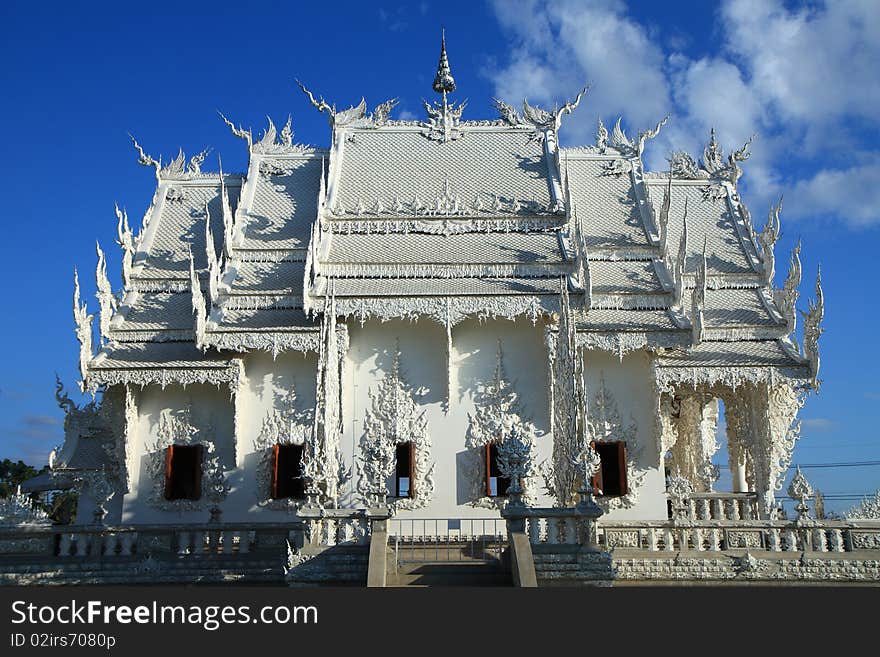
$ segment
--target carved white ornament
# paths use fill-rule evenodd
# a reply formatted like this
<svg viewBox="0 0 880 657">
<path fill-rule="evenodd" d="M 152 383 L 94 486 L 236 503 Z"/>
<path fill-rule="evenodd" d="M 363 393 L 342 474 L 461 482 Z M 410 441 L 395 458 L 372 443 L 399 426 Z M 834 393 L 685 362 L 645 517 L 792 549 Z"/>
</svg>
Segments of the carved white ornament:
<svg viewBox="0 0 880 657">
<path fill-rule="evenodd" d="M 295 388 L 278 398 L 277 407 L 270 410 L 264 418 L 260 431 L 254 442 L 254 451 L 260 454 L 256 472 L 258 504 L 270 508 L 291 511 L 296 511 L 304 500 L 284 499 L 272 499 L 273 446 L 277 445 L 306 445 L 314 436 L 314 408 L 305 409 L 298 406 Z"/>
<path fill-rule="evenodd" d="M 626 443 L 627 462 L 626 467 L 628 492 L 623 496 L 598 496 L 595 501 L 606 511 L 621 508 L 630 508 L 636 504 L 647 470 L 638 466 L 645 448 L 637 439 L 637 426 L 633 416 L 626 424 L 622 419 L 615 398 L 607 388 L 604 377 L 604 373 L 600 373 L 600 381 L 588 412 L 588 417 L 591 430 L 592 439 L 599 443 L 606 442 L 622 441 Z"/>
<path fill-rule="evenodd" d="M 519 396 L 506 376 L 503 363 L 503 351 L 499 340 L 496 356 L 496 363 L 492 379 L 478 386 L 474 399 L 474 414 L 468 414 L 469 423 L 464 445 L 468 449 L 464 474 L 470 485 L 470 506 L 486 508 L 501 508 L 504 503 L 504 497 L 486 497 L 486 471 L 485 446 L 492 443 L 499 444 L 499 451 L 511 437 L 515 435 L 517 444 L 521 443 L 528 447 L 529 457 L 523 457 L 522 485 L 522 500 L 529 505 L 537 500 L 537 482 L 540 474 L 534 463 L 535 440 L 537 431 L 533 423 L 526 415 Z"/>
<path fill-rule="evenodd" d="M 164 409 L 159 417 L 157 439 L 148 451 L 148 466 L 153 484 L 148 503 L 152 506 L 161 510 L 182 512 L 202 510 L 211 505 L 215 506 L 225 499 L 230 489 L 224 474 L 224 468 L 217 454 L 213 429 L 209 423 L 203 427 L 196 426 L 193 421 L 191 406 L 187 405 L 184 409 L 174 412 Z M 201 493 L 198 500 L 181 499 L 175 500 L 165 500 L 166 452 L 167 448 L 173 445 L 191 446 L 202 444 L 202 462 Z"/>
<path fill-rule="evenodd" d="M 366 411 L 360 457 L 357 462 L 358 481 L 357 486 L 358 493 L 369 503 L 382 503 L 390 493 L 388 489 L 388 481 L 394 472 L 396 450 L 397 444 L 412 442 L 415 450 L 414 475 L 411 484 L 411 498 L 389 498 L 388 505 L 392 511 L 421 508 L 427 505 L 433 497 L 434 483 L 433 477 L 434 465 L 431 461 L 431 442 L 428 434 L 425 413 L 416 402 L 400 371 L 400 351 L 397 347 L 392 360 L 391 368 L 380 381 L 377 392 L 370 391 L 371 406 Z"/>
</svg>

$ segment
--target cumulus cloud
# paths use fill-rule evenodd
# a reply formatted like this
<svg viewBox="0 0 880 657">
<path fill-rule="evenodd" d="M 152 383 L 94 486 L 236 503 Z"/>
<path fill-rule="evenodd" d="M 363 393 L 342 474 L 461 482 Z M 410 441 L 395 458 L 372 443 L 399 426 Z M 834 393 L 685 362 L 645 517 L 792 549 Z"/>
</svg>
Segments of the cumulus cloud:
<svg viewBox="0 0 880 657">
<path fill-rule="evenodd" d="M 665 158 L 674 148 L 699 153 L 711 126 L 727 152 L 738 147 L 754 132 L 758 133 L 743 183 L 750 205 L 761 208 L 786 192 L 786 217 L 805 219 L 832 217 L 856 228 L 880 223 L 880 209 L 866 199 L 878 176 L 876 139 L 880 93 L 876 64 L 880 59 L 880 13 L 874 1 L 845 0 L 793 9 L 776 0 L 726 0 L 717 14 L 718 47 L 710 53 L 684 53 L 682 40 L 666 41 L 677 45 L 664 47 L 623 1 L 597 0 L 590 2 L 495 1 L 494 9 L 499 22 L 512 41 L 508 59 L 490 73 L 497 95 L 513 103 L 526 96 L 530 101 L 550 104 L 571 96 L 589 79 L 594 87 L 578 112 L 566 119 L 562 143 L 590 143 L 597 113 L 607 121 L 622 113 L 630 134 L 649 126 L 670 111 L 674 119 L 645 153 L 648 167 L 665 168 Z"/>
<path fill-rule="evenodd" d="M 814 431 L 826 431 L 835 427 L 836 423 L 830 419 L 824 418 L 810 418 L 801 420 L 801 424 L 803 429 Z"/>
<path fill-rule="evenodd" d="M 520 3 L 499 1 L 494 4 L 499 23 L 513 36 L 513 46 L 510 50 L 510 61 L 493 76 L 498 97 L 517 102 L 526 96 L 531 102 L 548 104 L 573 97 L 588 81 L 594 85 L 585 104 L 592 108 L 569 117 L 566 131 L 571 138 L 582 141 L 593 135 L 597 110 L 607 117 L 623 114 L 640 129 L 655 123 L 673 108 L 664 72 L 664 55 L 660 47 L 652 42 L 645 27 L 627 17 L 624 3 L 606 1 L 587 3 L 562 2 L 546 5 L 533 1 Z"/>
</svg>

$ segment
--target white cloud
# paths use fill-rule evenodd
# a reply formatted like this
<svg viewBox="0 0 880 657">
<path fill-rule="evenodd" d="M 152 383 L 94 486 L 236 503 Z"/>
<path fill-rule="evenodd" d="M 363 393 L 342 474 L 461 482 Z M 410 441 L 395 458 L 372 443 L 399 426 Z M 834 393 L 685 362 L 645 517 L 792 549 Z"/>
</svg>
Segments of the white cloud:
<svg viewBox="0 0 880 657">
<path fill-rule="evenodd" d="M 811 219 L 833 217 L 854 228 L 880 223 L 880 207 L 867 197 L 880 180 L 880 155 L 872 145 L 866 152 L 864 134 L 877 134 L 880 91 L 876 66 L 880 59 L 880 13 L 875 0 L 842 0 L 808 8 L 788 9 L 777 0 L 727 0 L 719 12 L 720 45 L 717 50 L 698 56 L 664 50 L 623 2 L 608 1 L 543 3 L 532 0 L 518 2 L 495 0 L 495 14 L 513 42 L 507 62 L 491 74 L 497 95 L 515 103 L 523 97 L 546 104 L 573 96 L 587 79 L 594 86 L 576 114 L 566 118 L 562 143 L 591 143 L 597 113 L 607 121 L 622 113 L 629 134 L 650 126 L 670 110 L 674 118 L 645 153 L 649 168 L 664 168 L 666 155 L 675 148 L 699 154 L 711 126 L 727 152 L 738 147 L 754 132 L 758 133 L 742 184 L 754 214 L 785 192 L 787 218 Z"/>
<path fill-rule="evenodd" d="M 777 0 L 729 0 L 722 9 L 727 48 L 742 59 L 752 79 L 753 88 L 782 118 L 802 120 L 808 123 L 834 121 L 846 116 L 859 116 L 875 120 L 880 98 L 876 69 L 880 56 L 880 14 L 876 0 L 836 0 L 823 7 L 789 11 Z"/>
<path fill-rule="evenodd" d="M 826 431 L 835 427 L 836 423 L 830 419 L 824 418 L 810 418 L 801 420 L 802 428 L 814 431 Z"/>
<path fill-rule="evenodd" d="M 566 137 L 581 141 L 593 137 L 597 113 L 601 112 L 606 119 L 623 113 L 634 125 L 630 133 L 653 124 L 672 109 L 668 85 L 663 72 L 664 54 L 649 38 L 646 29 L 626 16 L 624 4 L 618 2 L 568 3 L 506 2 L 499 0 L 494 5 L 499 21 L 514 36 L 514 45 L 510 52 L 510 61 L 493 76 L 497 96 L 518 104 L 525 96 L 533 103 L 549 103 L 572 98 L 589 81 L 593 85 L 579 112 L 567 119 Z"/>
<path fill-rule="evenodd" d="M 810 178 L 797 182 L 786 198 L 787 215 L 794 218 L 807 217 L 819 217 L 836 218 L 854 227 L 862 227 L 875 223 L 879 220 L 877 210 L 876 190 L 880 189 L 880 164 L 873 164 L 838 170 L 822 169 Z"/>
</svg>

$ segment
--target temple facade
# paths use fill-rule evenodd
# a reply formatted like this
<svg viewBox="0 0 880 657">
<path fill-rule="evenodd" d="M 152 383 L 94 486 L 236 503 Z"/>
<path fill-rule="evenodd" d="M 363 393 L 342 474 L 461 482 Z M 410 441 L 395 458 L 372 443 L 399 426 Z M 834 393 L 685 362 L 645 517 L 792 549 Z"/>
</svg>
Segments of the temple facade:
<svg viewBox="0 0 880 657">
<path fill-rule="evenodd" d="M 798 337 L 799 244 L 788 257 L 783 287 L 775 288 L 781 202 L 758 230 L 737 189 L 750 143 L 726 156 L 712 133 L 700 157 L 672 152 L 668 172 L 645 171 L 642 151 L 669 119 L 629 137 L 618 118 L 610 132 L 600 119 L 594 144 L 569 149 L 558 144 L 566 117 L 589 99 L 588 88 L 553 110 L 494 99 L 497 118 L 467 120 L 456 90 L 444 44 L 425 120 L 394 120 L 395 100 L 340 110 L 299 83 L 305 101 L 329 119 L 329 146 L 296 144 L 290 120 L 279 130 L 271 120 L 261 137 L 220 115 L 249 153 L 244 174 L 203 171 L 206 153 L 157 161 L 133 138 L 139 162 L 155 174 L 156 193 L 136 232 L 125 210 L 116 210 L 123 282 L 118 292 L 107 279 L 105 253 L 97 246 L 98 309 L 91 315 L 75 278 L 74 310 L 82 389 L 98 395 L 93 405 L 77 408 L 58 384 L 58 402 L 67 410 L 66 443 L 52 454 L 53 478 L 80 490 L 77 524 L 140 529 L 172 528 L 204 538 L 212 523 L 234 534 L 247 527 L 300 527 L 299 543 L 291 542 L 288 568 L 306 561 L 307 548 L 427 537 L 426 520 L 435 523 L 431 540 L 479 520 L 519 518 L 538 555 L 540 544 L 575 544 L 609 554 L 614 548 L 720 550 L 806 548 L 786 533 L 777 498 L 798 437 L 798 410 L 820 386 L 818 346 L 824 304 L 819 274 Z M 724 413 L 732 491 L 716 491 L 719 415 Z M 670 527 L 702 521 L 717 523 L 683 539 Z M 728 529 L 747 520 L 758 539 Z M 112 553 L 139 551 L 118 538 Z M 230 551 L 255 538 L 230 539 Z M 581 515 L 554 523 L 577 508 Z"/>
</svg>

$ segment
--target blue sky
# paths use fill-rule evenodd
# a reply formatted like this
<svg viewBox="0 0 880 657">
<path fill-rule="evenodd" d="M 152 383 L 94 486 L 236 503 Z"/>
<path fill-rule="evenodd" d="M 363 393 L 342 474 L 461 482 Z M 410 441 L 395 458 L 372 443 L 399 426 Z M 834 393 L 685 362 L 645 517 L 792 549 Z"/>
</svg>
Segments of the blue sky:
<svg viewBox="0 0 880 657">
<path fill-rule="evenodd" d="M 108 253 L 110 280 L 119 285 L 120 257 L 115 245 L 114 201 L 126 206 L 137 224 L 153 193 L 152 171 L 138 166 L 126 133 L 133 132 L 149 153 L 168 159 L 181 147 L 190 154 L 210 145 L 209 164 L 222 154 L 225 170 L 244 171 L 245 145 L 231 136 L 216 114 L 219 108 L 237 123 L 262 129 L 267 113 L 281 124 L 290 112 L 298 142 L 328 145 L 326 117 L 315 112 L 292 83 L 295 77 L 342 107 L 366 97 L 369 106 L 399 96 L 398 118 L 421 117 L 421 98 L 430 96 L 441 25 L 445 25 L 458 99 L 470 99 L 464 118 L 491 118 L 490 97 L 546 103 L 571 98 L 586 81 L 594 86 L 564 128 L 563 145 L 592 142 L 597 115 L 610 124 L 620 114 L 632 134 L 672 112 L 672 121 L 646 151 L 647 166 L 661 170 L 672 148 L 698 154 L 712 125 L 727 151 L 758 132 L 741 186 L 756 225 L 762 226 L 768 205 L 784 193 L 783 236 L 777 245 L 778 285 L 785 275 L 787 256 L 798 237 L 804 239 L 802 307 L 810 296 L 817 263 L 822 262 L 827 332 L 822 339 L 822 392 L 803 409 L 804 427 L 794 461 L 804 463 L 880 460 L 875 410 L 880 403 L 880 353 L 873 338 L 880 318 L 872 297 L 880 235 L 880 205 L 875 198 L 880 182 L 880 84 L 875 68 L 880 58 L 880 6 L 875 2 L 802 3 L 737 0 L 723 3 L 533 2 L 221 3 L 4 3 L 0 9 L 1 175 L 5 185 L 1 268 L 8 316 L 1 329 L 5 353 L 0 372 L 0 454 L 39 463 L 60 440 L 62 415 L 53 399 L 54 370 L 72 387 L 78 377 L 71 311 L 72 269 L 79 266 L 85 296 L 94 302 L 95 238 Z M 865 493 L 880 487 L 880 467 L 808 470 L 816 486 L 831 493 Z"/>
</svg>

